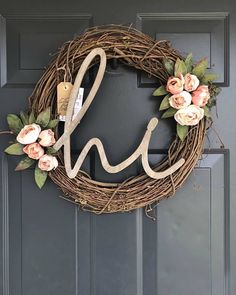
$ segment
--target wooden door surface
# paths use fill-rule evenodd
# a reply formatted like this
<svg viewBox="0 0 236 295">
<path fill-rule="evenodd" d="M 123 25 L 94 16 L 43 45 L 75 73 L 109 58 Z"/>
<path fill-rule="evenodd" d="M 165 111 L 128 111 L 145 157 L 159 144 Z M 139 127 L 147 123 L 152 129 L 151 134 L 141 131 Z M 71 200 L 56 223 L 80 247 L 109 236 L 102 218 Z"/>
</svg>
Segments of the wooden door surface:
<svg viewBox="0 0 236 295">
<path fill-rule="evenodd" d="M 150 220 L 141 209 L 134 212 L 98 216 L 80 211 L 75 205 L 62 199 L 60 190 L 49 180 L 41 191 L 34 184 L 32 171 L 15 172 L 16 158 L 4 155 L 3 151 L 11 137 L 0 137 L 1 162 L 0 237 L 0 295 L 142 295 L 223 295 L 236 294 L 236 237 L 235 230 L 236 218 L 234 213 L 236 209 L 236 168 L 235 101 L 236 67 L 236 6 L 234 0 L 184 1 L 164 1 L 160 0 L 134 1 L 91 1 L 57 0 L 45 1 L 25 0 L 19 1 L 1 0 L 0 5 L 0 82 L 0 130 L 6 130 L 6 114 L 17 113 L 27 107 L 27 99 L 51 58 L 52 53 L 63 43 L 91 26 L 111 23 L 131 25 L 157 39 L 171 40 L 173 46 L 184 53 L 193 52 L 196 58 L 208 57 L 212 70 L 219 74 L 217 84 L 223 88 L 217 103 L 218 117 L 213 109 L 214 123 L 226 147 L 220 148 L 221 143 L 211 129 L 205 143 L 206 149 L 202 159 L 185 184 L 174 197 L 161 202 L 156 210 L 157 221 Z M 153 116 L 160 117 L 157 99 L 151 96 L 157 82 L 141 73 L 118 64 L 109 63 L 100 89 L 82 123 L 73 135 L 72 144 L 75 151 L 79 151 L 91 137 L 101 137 L 111 163 L 117 163 L 128 156 L 139 143 L 148 120 Z M 157 131 L 153 135 L 150 147 L 150 163 L 156 163 L 169 144 L 175 128 L 168 121 L 160 120 Z M 136 163 L 122 173 L 111 176 L 102 170 L 98 155 L 86 158 L 85 169 L 92 172 L 95 178 L 101 180 L 119 180 L 139 172 L 140 166 Z M 89 79 L 85 84 L 85 91 L 89 90 L 91 83 Z"/>
</svg>

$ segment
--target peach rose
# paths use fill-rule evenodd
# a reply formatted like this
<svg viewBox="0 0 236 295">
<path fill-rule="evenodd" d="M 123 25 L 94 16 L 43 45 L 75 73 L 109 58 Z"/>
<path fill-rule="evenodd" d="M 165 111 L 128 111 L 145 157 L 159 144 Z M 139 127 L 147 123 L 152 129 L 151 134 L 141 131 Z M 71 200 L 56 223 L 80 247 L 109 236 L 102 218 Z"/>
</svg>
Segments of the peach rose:
<svg viewBox="0 0 236 295">
<path fill-rule="evenodd" d="M 181 109 L 186 107 L 190 105 L 191 103 L 192 98 L 190 94 L 186 91 L 182 91 L 181 93 L 173 95 L 169 98 L 169 102 L 171 106 L 172 107 L 176 109 Z"/>
<path fill-rule="evenodd" d="M 192 94 L 192 100 L 193 104 L 200 107 L 204 107 L 208 102 L 208 101 L 210 98 L 210 94 L 207 85 L 200 85 Z"/>
<path fill-rule="evenodd" d="M 27 154 L 29 158 L 35 159 L 37 160 L 44 155 L 44 151 L 42 147 L 41 147 L 39 143 L 31 143 L 33 144 L 26 145 L 23 149 L 23 151 Z"/>
<path fill-rule="evenodd" d="M 40 158 L 38 162 L 38 166 L 41 170 L 46 171 L 51 171 L 52 169 L 56 169 L 57 165 L 58 167 L 58 162 L 56 158 L 57 157 L 53 157 L 55 156 L 44 154 L 46 155 L 44 155 Z"/>
<path fill-rule="evenodd" d="M 50 129 L 46 129 L 48 130 L 44 130 L 39 134 L 40 142 L 39 140 L 40 145 L 45 146 L 43 147 L 47 147 L 51 146 L 56 142 L 54 136 L 54 132 Z"/>
<path fill-rule="evenodd" d="M 189 74 L 191 73 L 187 73 L 185 76 L 184 88 L 185 90 L 190 92 L 196 90 L 199 85 L 199 79 L 194 75 Z"/>
<path fill-rule="evenodd" d="M 24 126 L 19 133 L 16 138 L 19 143 L 24 144 L 30 144 L 35 142 L 38 138 L 39 134 L 41 130 L 41 128 L 39 125 L 32 123 L 34 124 L 26 125 Z"/>
<path fill-rule="evenodd" d="M 185 126 L 190 126 L 197 125 L 199 122 L 204 116 L 204 110 L 201 108 L 195 105 L 191 105 L 187 107 L 179 110 L 175 113 L 174 117 L 175 119 L 180 125 Z"/>
<path fill-rule="evenodd" d="M 168 81 L 167 82 L 166 90 L 172 94 L 178 94 L 183 91 L 184 82 L 184 78 L 182 74 L 178 77 L 169 77 Z"/>
</svg>

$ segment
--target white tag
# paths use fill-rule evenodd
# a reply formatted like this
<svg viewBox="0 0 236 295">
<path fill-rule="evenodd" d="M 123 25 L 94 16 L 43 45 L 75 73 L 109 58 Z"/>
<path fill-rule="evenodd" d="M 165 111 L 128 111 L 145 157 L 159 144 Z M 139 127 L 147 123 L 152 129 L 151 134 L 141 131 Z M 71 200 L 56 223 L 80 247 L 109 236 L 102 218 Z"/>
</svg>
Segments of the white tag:
<svg viewBox="0 0 236 295">
<path fill-rule="evenodd" d="M 74 120 L 75 117 L 78 113 L 82 107 L 83 102 L 84 88 L 79 88 L 79 90 L 77 98 L 74 105 L 74 108 L 72 120 Z M 59 120 L 61 121 L 65 121 L 66 117 L 66 116 L 59 115 Z"/>
</svg>

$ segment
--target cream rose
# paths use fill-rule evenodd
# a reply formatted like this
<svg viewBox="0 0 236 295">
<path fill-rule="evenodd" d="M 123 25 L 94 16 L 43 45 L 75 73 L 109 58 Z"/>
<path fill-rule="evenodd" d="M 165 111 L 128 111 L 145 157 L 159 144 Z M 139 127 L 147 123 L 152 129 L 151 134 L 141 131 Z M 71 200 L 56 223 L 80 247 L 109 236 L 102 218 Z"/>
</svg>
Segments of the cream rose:
<svg viewBox="0 0 236 295">
<path fill-rule="evenodd" d="M 204 107 L 208 102 L 210 98 L 210 94 L 207 85 L 200 85 L 192 94 L 192 100 L 193 104 L 200 107 Z"/>
<path fill-rule="evenodd" d="M 33 143 L 37 140 L 41 130 L 40 126 L 36 124 L 32 124 L 28 125 L 25 125 L 21 130 L 17 136 L 17 141 L 22 144 L 29 144 Z"/>
<path fill-rule="evenodd" d="M 49 155 L 46 154 L 44 155 L 40 158 L 38 162 L 38 166 L 41 170 L 46 171 L 51 171 L 52 169 L 56 169 L 57 165 L 58 167 L 58 162 L 56 158 L 56 157 Z"/>
<path fill-rule="evenodd" d="M 26 145 L 23 149 L 23 150 L 28 156 L 29 157 L 33 159 L 36 159 L 37 160 L 44 155 L 44 150 L 40 145 L 39 143 L 31 143 L 33 144 Z"/>
<path fill-rule="evenodd" d="M 194 75 L 189 74 L 191 73 L 187 73 L 185 76 L 184 88 L 185 90 L 190 92 L 196 90 L 199 85 L 199 79 Z"/>
<path fill-rule="evenodd" d="M 175 119 L 180 125 L 185 126 L 190 126 L 197 125 L 199 122 L 204 116 L 204 110 L 201 108 L 195 105 L 191 105 L 187 107 L 179 110 L 175 113 L 174 117 Z"/>
<path fill-rule="evenodd" d="M 46 129 L 48 130 L 43 130 L 39 135 L 40 142 L 39 140 L 39 142 L 41 146 L 47 147 L 51 146 L 56 142 L 54 136 L 54 132 L 50 129 Z"/>
<path fill-rule="evenodd" d="M 183 91 L 178 94 L 173 95 L 169 98 L 169 102 L 171 106 L 172 107 L 176 109 L 181 109 L 186 107 L 190 105 L 191 103 L 192 98 L 190 94 L 186 91 Z"/>
<path fill-rule="evenodd" d="M 172 94 L 178 94 L 183 91 L 184 83 L 184 78 L 182 74 L 178 77 L 169 77 L 168 81 L 167 82 L 166 90 Z"/>
</svg>

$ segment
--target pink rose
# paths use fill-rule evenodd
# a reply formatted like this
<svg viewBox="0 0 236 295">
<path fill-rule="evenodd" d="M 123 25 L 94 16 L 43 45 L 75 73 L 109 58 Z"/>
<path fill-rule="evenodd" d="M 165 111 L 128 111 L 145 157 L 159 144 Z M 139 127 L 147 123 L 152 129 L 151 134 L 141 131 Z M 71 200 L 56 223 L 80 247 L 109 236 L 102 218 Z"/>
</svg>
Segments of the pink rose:
<svg viewBox="0 0 236 295">
<path fill-rule="evenodd" d="M 54 132 L 50 129 L 46 129 L 48 130 L 44 130 L 39 134 L 39 138 L 42 140 L 39 141 L 40 145 L 45 146 L 43 147 L 48 147 L 53 145 L 56 142 L 54 136 Z"/>
<path fill-rule="evenodd" d="M 196 90 L 199 85 L 199 79 L 194 75 L 189 74 L 191 73 L 187 73 L 185 76 L 184 88 L 185 90 L 190 92 Z"/>
<path fill-rule="evenodd" d="M 166 90 L 172 94 L 178 94 L 183 91 L 184 81 L 183 75 L 182 74 L 178 77 L 169 77 L 168 81 L 167 82 Z"/>
<path fill-rule="evenodd" d="M 204 107 L 207 104 L 210 97 L 210 92 L 209 94 L 208 86 L 206 85 L 200 85 L 192 94 L 192 100 L 193 104 L 200 107 Z"/>
<path fill-rule="evenodd" d="M 58 162 L 56 158 L 57 157 L 53 157 L 55 156 L 44 154 L 46 155 L 44 155 L 39 159 L 38 166 L 41 170 L 46 171 L 51 171 L 52 169 L 56 169 L 57 165 L 58 167 Z"/>
<path fill-rule="evenodd" d="M 39 134 L 41 130 L 40 126 L 36 124 L 32 124 L 28 125 L 25 125 L 24 128 L 22 128 L 17 137 L 17 141 L 22 144 L 30 144 L 35 142 L 38 138 Z"/>
<path fill-rule="evenodd" d="M 174 117 L 175 119 L 180 125 L 185 126 L 190 126 L 197 125 L 199 122 L 204 116 L 204 110 L 201 108 L 195 105 L 191 105 L 187 107 L 179 110 L 175 113 Z"/>
<path fill-rule="evenodd" d="M 190 94 L 186 91 L 183 91 L 178 94 L 173 95 L 169 98 L 169 102 L 171 106 L 172 107 L 176 109 L 181 109 L 186 107 L 190 105 L 191 103 L 192 98 Z"/>
<path fill-rule="evenodd" d="M 23 149 L 23 150 L 28 156 L 29 157 L 33 159 L 36 159 L 37 160 L 44 155 L 44 151 L 42 147 L 41 147 L 39 143 L 31 143 L 33 144 L 26 145 Z"/>
</svg>

